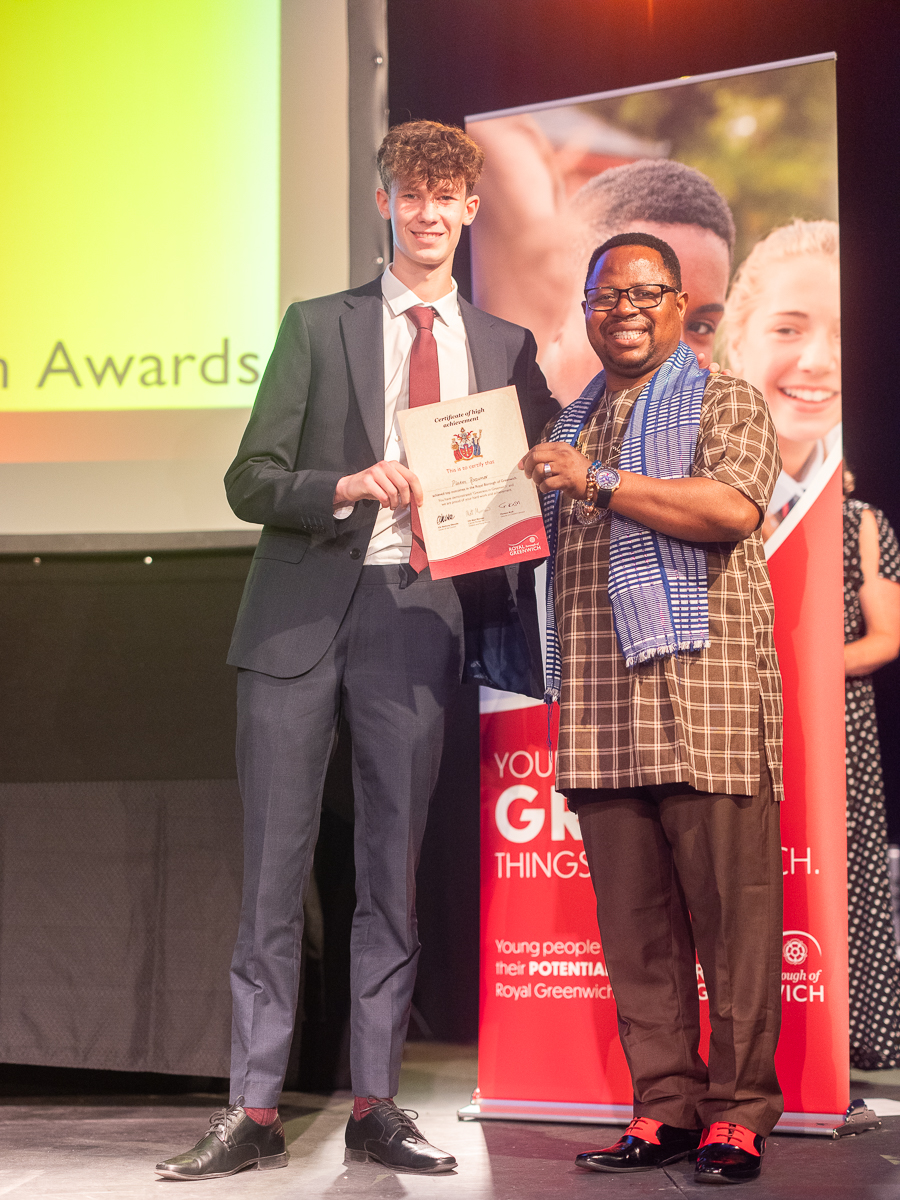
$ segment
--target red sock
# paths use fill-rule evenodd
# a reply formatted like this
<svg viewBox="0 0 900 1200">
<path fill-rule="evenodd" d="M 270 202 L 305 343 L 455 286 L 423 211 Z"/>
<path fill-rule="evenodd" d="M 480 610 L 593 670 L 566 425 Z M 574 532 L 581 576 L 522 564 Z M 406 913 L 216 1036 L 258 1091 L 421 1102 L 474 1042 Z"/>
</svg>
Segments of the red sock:
<svg viewBox="0 0 900 1200">
<path fill-rule="evenodd" d="M 277 1119 L 277 1108 L 249 1108 L 245 1107 L 244 1111 L 253 1121 L 261 1125 L 270 1125 Z"/>
<path fill-rule="evenodd" d="M 366 1116 L 367 1114 L 376 1103 L 382 1102 L 391 1103 L 391 1098 L 365 1097 L 354 1096 L 353 1117 L 354 1120 L 359 1120 Z"/>
</svg>

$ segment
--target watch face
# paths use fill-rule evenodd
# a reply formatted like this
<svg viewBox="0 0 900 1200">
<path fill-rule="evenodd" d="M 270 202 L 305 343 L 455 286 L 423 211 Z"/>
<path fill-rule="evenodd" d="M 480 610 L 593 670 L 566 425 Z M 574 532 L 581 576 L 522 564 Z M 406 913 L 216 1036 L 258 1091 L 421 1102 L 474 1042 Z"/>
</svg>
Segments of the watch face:
<svg viewBox="0 0 900 1200">
<path fill-rule="evenodd" d="M 620 485 L 620 475 L 614 468 L 604 467 L 595 472 L 594 478 L 598 490 L 612 492 Z"/>
</svg>

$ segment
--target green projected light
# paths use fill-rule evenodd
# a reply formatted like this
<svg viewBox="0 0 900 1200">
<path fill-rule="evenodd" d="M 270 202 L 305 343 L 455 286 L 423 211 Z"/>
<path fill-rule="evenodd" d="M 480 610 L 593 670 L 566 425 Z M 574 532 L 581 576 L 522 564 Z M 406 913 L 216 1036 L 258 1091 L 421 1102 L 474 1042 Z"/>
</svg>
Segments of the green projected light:
<svg viewBox="0 0 900 1200">
<path fill-rule="evenodd" d="M 278 312 L 279 0 L 0 0 L 0 261 L 4 265 L 0 305 L 0 412 L 247 407 L 272 344 Z"/>
</svg>

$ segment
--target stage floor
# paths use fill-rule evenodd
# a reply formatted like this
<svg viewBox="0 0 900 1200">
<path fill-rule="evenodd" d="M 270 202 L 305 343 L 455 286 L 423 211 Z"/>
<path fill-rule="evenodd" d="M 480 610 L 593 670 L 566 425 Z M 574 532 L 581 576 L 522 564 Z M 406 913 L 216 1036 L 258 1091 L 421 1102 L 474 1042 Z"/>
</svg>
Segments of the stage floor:
<svg viewBox="0 0 900 1200">
<path fill-rule="evenodd" d="M 343 1166 L 343 1130 L 350 1108 L 350 1097 L 284 1093 L 281 1108 L 292 1158 L 287 1168 L 264 1173 L 252 1171 L 202 1185 L 203 1196 L 309 1199 L 331 1196 L 342 1200 L 456 1197 L 471 1200 L 548 1200 L 594 1196 L 632 1198 L 709 1192 L 693 1182 L 692 1168 L 686 1163 L 628 1178 L 582 1172 L 573 1166 L 575 1153 L 615 1140 L 611 1127 L 457 1121 L 456 1110 L 468 1102 L 475 1080 L 475 1049 L 415 1043 L 408 1045 L 399 1103 L 419 1111 L 421 1128 L 434 1143 L 457 1156 L 460 1168 L 454 1175 L 425 1178 L 400 1175 L 374 1165 Z M 195 1095 L 172 1097 L 3 1097 L 0 1101 L 0 1196 L 21 1200 L 134 1200 L 194 1194 L 199 1185 L 158 1180 L 153 1172 L 154 1162 L 190 1147 L 204 1131 L 209 1112 L 223 1103 L 223 1096 Z M 885 1117 L 882 1130 L 848 1139 L 785 1137 L 770 1139 L 762 1177 L 745 1192 L 756 1200 L 895 1200 L 900 1194 L 900 1117 Z M 867 1075 L 852 1087 L 852 1095 L 900 1099 L 900 1070 Z"/>
</svg>

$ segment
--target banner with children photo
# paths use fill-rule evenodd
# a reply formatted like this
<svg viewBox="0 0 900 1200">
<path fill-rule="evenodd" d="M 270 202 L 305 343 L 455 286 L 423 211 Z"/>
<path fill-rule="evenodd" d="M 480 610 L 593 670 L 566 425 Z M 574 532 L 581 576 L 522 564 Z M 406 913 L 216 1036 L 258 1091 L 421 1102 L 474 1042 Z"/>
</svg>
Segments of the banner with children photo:
<svg viewBox="0 0 900 1200">
<path fill-rule="evenodd" d="M 846 801 L 845 797 L 840 329 L 835 65 L 828 55 L 469 117 L 466 128 L 486 151 L 479 217 L 471 232 L 474 299 L 480 308 L 532 329 L 548 384 L 563 405 L 575 400 L 599 368 L 587 338 L 581 300 L 591 252 L 612 235 L 628 232 L 652 233 L 671 245 L 679 258 L 687 303 L 683 337 L 704 367 L 714 363 L 758 387 L 772 413 L 783 465 L 762 530 L 777 610 L 775 632 L 784 693 L 784 783 L 782 837 L 785 907 L 782 978 L 783 1023 L 777 1062 L 787 1108 L 780 1128 L 828 1133 L 849 1101 Z M 596 1120 L 627 1119 L 632 1101 L 577 820 L 555 789 L 546 709 L 532 701 L 484 690 L 482 706 L 482 967 L 479 1089 L 466 1115 Z M 700 1001 L 706 989 L 698 966 Z"/>
</svg>

